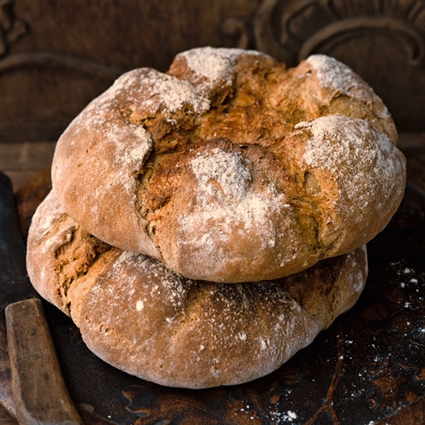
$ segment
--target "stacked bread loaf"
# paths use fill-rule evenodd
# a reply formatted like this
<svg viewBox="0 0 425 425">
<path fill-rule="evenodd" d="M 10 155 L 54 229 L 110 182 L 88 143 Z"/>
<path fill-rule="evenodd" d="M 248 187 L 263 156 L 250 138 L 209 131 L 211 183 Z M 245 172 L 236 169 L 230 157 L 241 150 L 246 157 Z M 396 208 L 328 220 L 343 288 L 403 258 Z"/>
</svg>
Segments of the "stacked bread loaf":
<svg viewBox="0 0 425 425">
<path fill-rule="evenodd" d="M 133 70 L 119 77 L 112 87 L 89 104 L 64 132 L 57 144 L 52 169 L 53 190 L 36 212 L 29 232 L 27 264 L 31 281 L 39 293 L 73 319 L 89 349 L 107 362 L 131 374 L 163 385 L 194 388 L 237 384 L 261 377 L 275 370 L 356 302 L 365 284 L 368 269 L 365 244 L 386 226 L 401 202 L 405 185 L 405 159 L 396 146 L 397 132 L 387 108 L 368 85 L 345 65 L 325 55 L 314 55 L 290 69 L 261 52 L 207 47 L 190 50 L 177 55 L 166 74 L 147 68 Z"/>
</svg>

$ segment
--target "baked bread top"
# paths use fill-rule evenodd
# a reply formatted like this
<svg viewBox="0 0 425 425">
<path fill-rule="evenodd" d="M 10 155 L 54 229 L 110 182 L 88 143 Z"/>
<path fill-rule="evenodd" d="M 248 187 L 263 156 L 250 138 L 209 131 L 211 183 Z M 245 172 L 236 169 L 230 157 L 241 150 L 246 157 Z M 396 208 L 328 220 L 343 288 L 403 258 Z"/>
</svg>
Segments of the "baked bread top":
<svg viewBox="0 0 425 425">
<path fill-rule="evenodd" d="M 360 248 L 348 254 L 322 261 L 304 272 L 271 282 L 239 284 L 224 284 L 190 280 L 173 272 L 162 263 L 148 256 L 127 252 L 108 245 L 91 235 L 65 213 L 52 191 L 35 213 L 28 237 L 27 266 L 31 282 L 40 294 L 71 317 L 80 330 L 84 341 L 95 354 L 115 367 L 144 379 L 168 386 L 194 388 L 239 384 L 265 375 L 276 369 L 300 349 L 310 343 L 321 330 L 329 326 L 337 316 L 347 310 L 356 302 L 364 287 L 367 273 L 366 248 Z"/>
<path fill-rule="evenodd" d="M 347 67 L 334 59 L 323 55 L 311 56 L 297 67 L 288 69 L 263 53 L 233 49 L 198 48 L 177 55 L 167 74 L 146 68 L 133 70 L 120 77 L 111 88 L 90 103 L 70 125 L 58 141 L 52 168 L 53 185 L 60 202 L 71 217 L 89 232 L 107 243 L 125 250 L 150 255 L 188 278 L 222 282 L 245 282 L 279 278 L 306 269 L 321 259 L 347 253 L 366 243 L 385 227 L 401 202 L 405 185 L 405 159 L 396 147 L 397 133 L 390 114 L 371 88 Z"/>
</svg>

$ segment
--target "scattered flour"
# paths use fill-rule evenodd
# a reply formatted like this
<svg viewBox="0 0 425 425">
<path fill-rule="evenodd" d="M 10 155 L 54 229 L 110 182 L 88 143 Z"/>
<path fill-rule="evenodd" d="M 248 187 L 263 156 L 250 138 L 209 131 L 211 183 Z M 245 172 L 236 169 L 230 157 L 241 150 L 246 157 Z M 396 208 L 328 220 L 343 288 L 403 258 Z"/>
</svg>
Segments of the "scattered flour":
<svg viewBox="0 0 425 425">
<path fill-rule="evenodd" d="M 270 412 L 270 420 L 271 420 L 273 424 L 294 424 L 295 422 L 298 418 L 298 414 L 295 412 L 291 410 L 286 410 L 288 411 L 276 411 Z"/>
<path fill-rule="evenodd" d="M 239 49 L 235 48 L 218 48 L 205 47 L 201 48 L 196 48 L 179 54 L 178 57 L 184 57 L 189 68 L 199 76 L 201 83 L 198 85 L 195 83 L 200 91 L 207 90 L 214 86 L 219 81 L 225 84 L 231 84 L 233 72 L 233 68 L 238 57 L 243 54 L 260 55 L 265 55 L 257 51 Z"/>
<path fill-rule="evenodd" d="M 321 54 L 316 54 L 308 57 L 306 61 L 316 72 L 319 83 L 324 87 L 332 88 L 347 95 L 355 96 L 355 97 L 363 99 L 369 96 L 370 90 L 366 84 L 362 82 L 356 74 L 347 66 L 334 58 Z M 353 88 L 357 90 L 353 94 L 352 91 Z"/>
<path fill-rule="evenodd" d="M 358 270 L 356 274 L 350 274 L 346 276 L 347 282 L 353 289 L 356 292 L 360 293 L 363 289 L 366 281 L 365 276 L 367 276 L 368 265 L 367 262 L 367 250 L 366 245 L 363 245 L 362 249 L 364 253 L 365 265 L 364 270 Z M 355 251 L 351 251 L 351 252 L 347 254 L 347 260 L 346 258 L 347 263 L 351 263 L 353 269 L 351 270 L 358 269 L 356 258 Z"/>
<path fill-rule="evenodd" d="M 117 154 L 115 159 L 122 165 L 117 167 L 118 170 L 125 168 L 136 171 L 141 169 L 146 158 L 152 147 L 153 142 L 150 133 L 142 127 L 135 125 L 125 143 L 121 144 L 117 143 Z"/>
<path fill-rule="evenodd" d="M 271 197 L 254 193 L 250 188 L 251 174 L 242 157 L 236 153 L 230 153 L 215 149 L 212 156 L 200 156 L 192 161 L 191 165 L 194 173 L 198 180 L 198 186 L 196 194 L 196 205 L 193 212 L 180 218 L 179 222 L 187 237 L 191 233 L 195 239 L 200 232 L 194 232 L 190 230 L 209 222 L 214 221 L 223 225 L 223 230 L 236 223 L 249 232 L 259 225 L 265 225 L 269 220 L 268 215 L 270 211 L 276 210 L 282 206 L 283 196 Z M 223 241 L 227 241 L 231 233 L 224 231 L 208 238 L 203 232 L 199 243 L 213 243 L 218 238 Z M 268 235 L 264 237 L 265 247 L 275 236 L 275 232 L 266 225 L 263 230 Z M 219 183 L 219 188 L 213 183 Z"/>
<path fill-rule="evenodd" d="M 251 234 L 261 238 L 258 249 L 262 250 L 271 249 L 278 245 L 278 241 L 281 237 L 289 244 L 296 244 L 298 227 L 296 227 L 291 208 L 286 202 L 286 198 L 284 194 L 277 193 L 276 188 L 271 184 L 261 193 L 252 188 L 251 174 L 246 161 L 237 153 L 214 149 L 211 155 L 200 155 L 191 162 L 192 169 L 198 181 L 198 185 L 194 193 L 194 202 L 189 211 L 179 217 L 179 228 L 178 243 L 183 244 L 197 250 L 199 258 L 211 267 L 221 267 L 221 256 L 225 262 L 226 254 L 222 253 L 224 246 L 232 241 L 232 236 L 237 232 L 241 237 Z M 282 267 L 294 258 L 294 254 L 291 250 L 284 258 L 280 258 L 280 266 Z M 277 216 L 283 218 L 278 226 L 275 222 Z"/>
<path fill-rule="evenodd" d="M 315 168 L 321 168 L 329 172 L 330 178 L 337 182 L 340 196 L 337 202 L 342 213 L 350 215 L 350 219 L 359 224 L 363 222 L 365 216 L 370 217 L 370 213 L 375 208 L 381 208 L 383 214 L 389 214 L 380 205 L 376 205 L 376 199 L 381 197 L 387 200 L 386 205 L 388 209 L 393 205 L 390 201 L 392 197 L 398 199 L 401 195 L 402 185 L 398 184 L 404 173 L 404 163 L 402 155 L 394 146 L 388 137 L 374 129 L 370 124 L 363 120 L 334 115 L 322 117 L 309 122 L 303 122 L 296 125 L 296 129 L 310 129 L 312 136 L 305 145 L 305 151 L 302 159 L 306 165 Z"/>
<path fill-rule="evenodd" d="M 224 194 L 235 198 L 236 200 L 241 201 L 245 196 L 251 180 L 251 174 L 240 154 L 234 153 L 228 153 L 216 148 L 212 155 L 204 156 L 200 156 L 191 161 L 191 168 L 197 178 L 198 181 L 209 193 L 213 186 L 208 184 L 212 179 L 219 183 Z"/>
<path fill-rule="evenodd" d="M 63 208 L 57 200 L 54 190 L 51 190 L 41 205 L 39 206 L 34 215 L 33 221 L 37 220 L 37 236 L 39 240 L 40 240 L 52 230 L 52 226 L 59 220 L 61 216 L 65 214 L 65 212 Z"/>
<path fill-rule="evenodd" d="M 364 102 L 365 100 L 372 102 L 379 99 L 378 97 L 368 85 L 355 73 L 347 66 L 334 58 L 321 54 L 316 54 L 308 57 L 306 61 L 316 71 L 317 79 L 322 86 L 329 88 L 346 95 Z M 381 117 L 390 118 L 390 114 L 387 108 L 384 106 L 378 111 Z"/>
<path fill-rule="evenodd" d="M 150 113 L 154 113 L 163 108 L 168 112 L 174 112 L 186 106 L 191 106 L 196 114 L 200 114 L 207 111 L 210 106 L 209 101 L 198 93 L 191 84 L 150 68 L 140 68 L 128 72 L 117 79 L 113 86 L 106 93 L 106 97 L 109 101 L 121 93 L 125 93 L 126 99 L 129 104 L 133 103 L 134 106 L 141 110 L 147 109 Z"/>
</svg>

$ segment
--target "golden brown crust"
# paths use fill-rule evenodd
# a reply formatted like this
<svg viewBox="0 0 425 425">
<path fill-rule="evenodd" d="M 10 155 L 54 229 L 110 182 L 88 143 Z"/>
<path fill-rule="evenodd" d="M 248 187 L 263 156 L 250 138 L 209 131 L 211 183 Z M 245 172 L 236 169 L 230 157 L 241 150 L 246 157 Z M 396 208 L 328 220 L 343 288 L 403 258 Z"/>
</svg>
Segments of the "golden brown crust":
<svg viewBox="0 0 425 425">
<path fill-rule="evenodd" d="M 195 388 L 239 384 L 265 375 L 276 369 L 296 352 L 310 343 L 321 330 L 329 326 L 335 318 L 353 305 L 363 290 L 367 273 L 366 250 L 360 248 L 349 254 L 322 261 L 304 272 L 276 281 L 231 285 L 189 280 L 173 272 L 158 261 L 147 256 L 129 253 L 109 246 L 87 233 L 64 212 L 52 191 L 36 212 L 29 232 L 27 265 L 31 281 L 40 294 L 68 314 L 80 329 L 83 338 L 89 348 L 102 359 L 116 367 L 142 378 L 168 386 Z"/>
<path fill-rule="evenodd" d="M 55 154 L 52 173 L 54 187 L 63 207 L 79 224 L 102 240 L 125 250 L 147 254 L 160 260 L 175 271 L 189 278 L 223 282 L 243 282 L 277 278 L 301 271 L 322 259 L 346 253 L 366 243 L 385 227 L 401 201 L 405 184 L 405 159 L 396 147 L 397 133 L 387 109 L 369 86 L 343 64 L 323 55 L 314 55 L 291 70 L 262 53 L 235 49 L 200 48 L 178 54 L 166 75 L 146 68 L 132 71 L 120 77 L 112 87 L 87 107 L 72 123 L 59 140 Z"/>
</svg>

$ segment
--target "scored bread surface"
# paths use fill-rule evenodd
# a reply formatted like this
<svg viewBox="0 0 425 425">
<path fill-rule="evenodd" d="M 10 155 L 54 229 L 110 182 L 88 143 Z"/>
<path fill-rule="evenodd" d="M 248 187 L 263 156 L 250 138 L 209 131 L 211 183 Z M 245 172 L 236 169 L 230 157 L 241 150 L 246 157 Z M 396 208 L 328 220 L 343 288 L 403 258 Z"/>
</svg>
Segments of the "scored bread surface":
<svg viewBox="0 0 425 425">
<path fill-rule="evenodd" d="M 121 250 L 106 244 L 88 233 L 68 215 L 58 201 L 53 190 L 39 207 L 34 215 L 28 238 L 27 267 L 32 284 L 41 295 L 71 317 L 80 330 L 86 345 L 101 359 L 124 371 L 150 381 L 173 387 L 200 388 L 243 383 L 263 376 L 275 370 L 299 350 L 309 344 L 321 330 L 327 328 L 337 316 L 352 307 L 362 292 L 367 274 L 366 248 L 360 248 L 348 254 L 325 260 L 298 274 L 274 281 L 240 284 L 224 284 L 190 280 L 170 270 L 162 263 L 150 257 Z"/>
<path fill-rule="evenodd" d="M 263 53 L 233 49 L 198 48 L 177 55 L 168 72 L 164 73 L 148 68 L 136 69 L 121 76 L 110 89 L 91 102 L 70 125 L 59 140 L 54 157 L 52 173 L 53 185 L 61 203 L 69 215 L 91 234 L 115 247 L 152 256 L 188 278 L 230 283 L 275 279 L 306 269 L 322 259 L 347 253 L 366 243 L 386 226 L 402 199 L 405 183 L 405 158 L 396 147 L 397 133 L 387 108 L 369 86 L 346 66 L 332 58 L 314 54 L 294 68 L 287 68 Z"/>
</svg>

